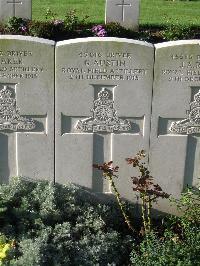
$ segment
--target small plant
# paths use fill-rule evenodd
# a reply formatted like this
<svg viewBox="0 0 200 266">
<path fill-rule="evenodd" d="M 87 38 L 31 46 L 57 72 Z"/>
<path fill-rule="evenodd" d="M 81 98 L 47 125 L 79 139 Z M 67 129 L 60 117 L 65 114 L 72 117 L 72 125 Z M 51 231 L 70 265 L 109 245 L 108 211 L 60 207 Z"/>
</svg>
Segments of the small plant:
<svg viewBox="0 0 200 266">
<path fill-rule="evenodd" d="M 78 17 L 76 13 L 76 12 L 75 8 L 74 10 L 71 10 L 68 12 L 67 13 L 64 20 L 65 29 L 69 31 L 76 31 L 79 27 L 81 30 L 81 28 L 85 23 L 86 19 L 87 21 L 88 16 L 85 16 L 81 21 Z"/>
<path fill-rule="evenodd" d="M 169 266 L 198 266 L 200 261 L 200 227 L 190 227 L 187 232 L 183 240 L 178 239 L 176 235 L 172 231 L 172 230 L 165 233 L 164 237 L 160 237 L 154 232 L 147 234 L 139 245 L 133 245 L 133 249 L 130 255 L 131 265 L 136 266 L 134 265 L 141 266 Z"/>
<path fill-rule="evenodd" d="M 191 35 L 191 26 L 180 23 L 179 19 L 173 20 L 169 18 L 168 20 L 166 17 L 166 23 L 165 30 L 162 31 L 162 35 L 165 40 L 174 40 L 183 39 L 192 38 Z"/>
<path fill-rule="evenodd" d="M 107 33 L 108 36 L 111 37 L 115 37 L 117 36 L 123 38 L 130 38 L 134 39 L 139 37 L 139 33 L 133 30 L 127 29 L 123 27 L 118 23 L 114 22 L 110 22 L 105 25 L 105 29 Z"/>
<path fill-rule="evenodd" d="M 125 207 L 124 203 L 121 199 L 121 197 L 119 192 L 115 184 L 114 179 L 119 177 L 114 173 L 118 172 L 119 167 L 117 166 L 114 167 L 112 161 L 109 161 L 111 162 L 105 163 L 102 165 L 94 164 L 93 167 L 98 169 L 99 170 L 103 171 L 103 176 L 108 180 L 111 187 L 117 200 L 119 206 L 122 214 L 124 218 L 125 222 L 128 226 L 130 230 L 134 231 L 134 229 L 131 224 L 130 219 L 128 216 L 125 211 Z"/>
<path fill-rule="evenodd" d="M 65 17 L 65 19 L 64 23 L 65 21 L 65 26 L 69 28 L 71 27 L 72 29 L 78 25 L 79 19 L 77 15 L 76 14 L 76 10 L 71 10 L 68 12 L 67 13 Z"/>
<path fill-rule="evenodd" d="M 57 14 L 53 12 L 50 8 L 47 8 L 45 16 L 46 20 L 56 20 L 56 18 Z"/>
<path fill-rule="evenodd" d="M 151 216 L 152 204 L 156 202 L 158 198 L 169 198 L 169 194 L 165 193 L 162 189 L 158 184 L 154 184 L 152 175 L 150 177 L 150 173 L 144 162 L 142 162 L 145 157 L 146 156 L 144 151 L 143 150 L 138 153 L 137 153 L 135 157 L 131 158 L 126 158 L 127 163 L 138 169 L 140 173 L 138 177 L 131 177 L 133 186 L 132 189 L 137 192 L 139 193 L 141 201 L 142 201 L 142 217 L 145 234 L 146 233 L 151 231 Z"/>
<path fill-rule="evenodd" d="M 145 236 L 139 245 L 134 244 L 133 249 L 130 255 L 131 265 L 143 266 L 144 265 L 148 266 L 157 265 L 182 265 L 186 266 L 193 265 L 199 265 L 200 257 L 200 192 L 199 187 L 195 188 L 187 188 L 182 194 L 180 199 L 173 200 L 173 201 L 181 212 L 181 216 L 176 216 L 172 215 L 164 219 L 161 227 L 159 233 L 155 233 L 155 231 L 153 231 L 145 235 Z"/>
<path fill-rule="evenodd" d="M 182 216 L 182 221 L 184 220 L 185 223 L 191 223 L 200 224 L 200 185 L 196 187 L 187 187 L 181 194 L 181 195 L 180 199 L 172 199 L 172 202 L 176 204 L 177 209 L 181 212 Z"/>
<path fill-rule="evenodd" d="M 14 241 L 8 241 L 6 237 L 2 234 L 0 234 L 0 266 L 3 265 L 4 265 L 4 263 L 8 258 L 9 253 L 12 249 L 14 246 Z"/>
<path fill-rule="evenodd" d="M 12 33 L 12 32 L 21 34 L 25 34 L 28 33 L 28 20 L 22 18 L 14 17 L 10 17 L 6 25 L 6 29 L 10 32 Z"/>
<path fill-rule="evenodd" d="M 2 214 L 3 218 L 0 223 L 0 232 L 5 235 L 8 240 L 4 241 L 5 244 L 11 244 L 10 239 L 16 239 L 16 243 L 14 247 L 5 253 L 6 257 L 3 265 L 27 266 L 46 265 L 83 265 L 87 266 L 100 265 L 128 265 L 129 261 L 129 254 L 134 240 L 126 229 L 122 227 L 118 219 L 120 211 L 110 202 L 108 204 L 102 201 L 92 193 L 77 186 L 71 185 L 66 186 L 38 180 L 37 182 L 20 178 L 13 178 L 8 185 L 0 185 L 0 195 L 2 199 Z M 7 210 L 3 208 L 7 205 Z"/>
<path fill-rule="evenodd" d="M 34 36 L 50 39 L 52 39 L 56 41 L 59 41 L 65 39 L 75 38 L 86 36 L 91 33 L 88 28 L 87 30 L 86 28 L 85 21 L 88 17 L 86 15 L 84 19 L 80 20 L 76 14 L 75 10 L 68 11 L 64 19 L 60 19 L 58 18 L 56 13 L 53 12 L 48 8 L 46 12 L 46 21 L 31 21 L 29 24 L 29 33 Z"/>
<path fill-rule="evenodd" d="M 137 177 L 131 177 L 133 185 L 133 191 L 139 192 L 139 195 L 142 202 L 142 219 L 145 233 L 151 232 L 151 216 L 152 204 L 159 198 L 168 198 L 169 196 L 167 193 L 163 192 L 161 187 L 157 183 L 156 186 L 153 182 L 153 178 L 150 174 L 144 162 L 141 162 L 145 155 L 144 151 L 142 150 L 133 158 L 126 158 L 127 163 L 132 165 L 134 168 L 138 168 L 140 175 Z M 103 171 L 103 175 L 109 182 L 113 190 L 116 197 L 117 201 L 126 223 L 131 230 L 134 231 L 129 218 L 125 211 L 124 203 L 122 202 L 119 191 L 117 189 L 113 178 L 119 177 L 114 173 L 118 172 L 119 167 L 117 166 L 114 167 L 112 161 L 109 162 L 102 165 L 94 164 L 93 167 L 99 170 Z"/>
</svg>

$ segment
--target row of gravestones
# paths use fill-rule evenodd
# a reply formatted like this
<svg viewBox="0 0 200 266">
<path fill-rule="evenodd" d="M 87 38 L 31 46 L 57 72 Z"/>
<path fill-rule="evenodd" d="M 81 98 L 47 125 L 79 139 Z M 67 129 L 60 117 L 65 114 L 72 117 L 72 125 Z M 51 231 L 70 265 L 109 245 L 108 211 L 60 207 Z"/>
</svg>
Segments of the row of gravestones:
<svg viewBox="0 0 200 266">
<path fill-rule="evenodd" d="M 0 38 L 0 172 L 1 179 L 4 183 L 12 176 L 24 176 L 35 179 L 47 179 L 62 183 L 73 182 L 92 189 L 97 192 L 107 193 L 111 192 L 107 182 L 101 176 L 99 172 L 92 168 L 93 163 L 100 163 L 113 160 L 120 168 L 119 173 L 120 177 L 116 182 L 121 193 L 125 198 L 133 200 L 130 182 L 130 176 L 137 175 L 133 168 L 126 165 L 125 158 L 135 155 L 138 151 L 144 149 L 148 155 L 147 161 L 152 174 L 165 191 L 174 195 L 178 195 L 186 184 L 196 185 L 200 170 L 200 146 L 199 142 L 200 124 L 200 41 L 178 41 L 154 45 L 139 41 L 114 38 L 87 38 L 71 40 L 55 43 L 51 41 L 37 38 L 18 36 L 2 36 Z M 164 201 L 161 208 L 165 209 Z"/>
<path fill-rule="evenodd" d="M 139 0 L 106 0 L 105 22 L 107 23 L 112 22 L 116 22 L 127 28 L 134 29 L 138 29 L 139 17 Z M 13 16 L 20 17 L 27 19 L 31 19 L 32 15 L 32 0 L 0 0 L 0 21 L 4 21 Z"/>
</svg>

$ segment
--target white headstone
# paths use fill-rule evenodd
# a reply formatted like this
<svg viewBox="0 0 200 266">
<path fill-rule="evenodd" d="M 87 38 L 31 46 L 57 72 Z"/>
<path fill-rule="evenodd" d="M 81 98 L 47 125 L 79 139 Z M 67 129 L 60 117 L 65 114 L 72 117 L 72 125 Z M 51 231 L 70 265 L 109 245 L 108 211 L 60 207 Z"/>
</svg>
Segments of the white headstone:
<svg viewBox="0 0 200 266">
<path fill-rule="evenodd" d="M 178 197 L 183 189 L 186 185 L 197 185 L 197 180 L 200 176 L 200 85 L 200 41 L 193 41 L 180 41 L 164 43 L 156 45 L 155 68 L 153 95 L 152 114 L 151 139 L 150 144 L 150 166 L 151 174 L 155 177 L 166 192 Z M 162 211 L 165 206 L 167 212 L 169 205 L 162 202 Z"/>
<path fill-rule="evenodd" d="M 10 17 L 14 17 L 12 16 L 19 17 L 29 19 L 31 19 L 32 15 L 32 0 L 0 0 L 0 21 L 4 21 L 8 19 Z"/>
<path fill-rule="evenodd" d="M 138 30 L 139 22 L 139 10 L 140 0 L 106 0 L 106 2 L 105 23 L 113 22 L 117 22 L 118 23 L 122 26 L 126 28 L 131 29 Z"/>
<path fill-rule="evenodd" d="M 54 42 L 42 39 L 29 37 L 17 36 L 0 36 L 0 150 L 0 171 L 1 181 L 7 181 L 9 177 L 16 176 L 24 176 L 35 179 L 40 178 L 45 178 L 53 181 L 54 175 Z"/>
<path fill-rule="evenodd" d="M 57 43 L 56 52 L 56 181 L 61 183 L 72 182 L 92 189 L 97 192 L 111 192 L 101 173 L 91 166 L 95 163 L 101 164 L 113 160 L 120 168 L 118 186 L 123 196 L 133 200 L 130 177 L 133 175 L 133 169 L 125 163 L 125 158 L 132 156 L 142 149 L 149 150 L 150 119 L 153 71 L 154 51 L 153 45 L 138 41 L 134 41 L 125 39 L 109 38 L 88 38 L 65 41 Z"/>
</svg>

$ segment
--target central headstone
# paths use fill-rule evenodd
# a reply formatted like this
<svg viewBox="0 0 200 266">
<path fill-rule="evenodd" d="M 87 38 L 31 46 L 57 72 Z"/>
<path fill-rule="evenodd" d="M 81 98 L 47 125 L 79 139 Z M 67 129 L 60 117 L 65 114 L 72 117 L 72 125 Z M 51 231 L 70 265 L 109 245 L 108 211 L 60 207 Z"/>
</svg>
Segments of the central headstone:
<svg viewBox="0 0 200 266">
<path fill-rule="evenodd" d="M 0 0 L 0 21 L 4 21 L 8 19 L 10 17 L 19 17 L 27 19 L 31 19 L 32 15 L 32 0 Z"/>
<path fill-rule="evenodd" d="M 36 179 L 44 178 L 54 181 L 54 42 L 37 38 L 17 36 L 0 36 L 0 150 L 0 172 L 1 180 L 5 182 L 11 177 L 16 176 L 24 176 Z"/>
<path fill-rule="evenodd" d="M 129 177 L 133 174 L 132 169 L 126 165 L 125 158 L 133 155 L 142 149 L 149 150 L 150 119 L 154 54 L 154 50 L 153 45 L 142 42 L 123 39 L 111 38 L 88 38 L 61 42 L 57 44 L 56 51 L 56 181 L 64 183 L 68 181 L 90 188 L 97 192 L 111 192 L 101 173 L 92 168 L 93 163 L 101 164 L 113 160 L 120 168 L 119 188 L 123 196 L 132 200 L 132 194 Z M 144 60 L 140 59 L 142 53 Z"/>
<path fill-rule="evenodd" d="M 106 4 L 105 21 L 107 23 L 112 22 L 116 22 L 120 24 L 122 26 L 126 28 L 131 29 L 138 30 L 139 22 L 139 7 L 140 1 L 138 0 L 106 0 Z"/>
</svg>

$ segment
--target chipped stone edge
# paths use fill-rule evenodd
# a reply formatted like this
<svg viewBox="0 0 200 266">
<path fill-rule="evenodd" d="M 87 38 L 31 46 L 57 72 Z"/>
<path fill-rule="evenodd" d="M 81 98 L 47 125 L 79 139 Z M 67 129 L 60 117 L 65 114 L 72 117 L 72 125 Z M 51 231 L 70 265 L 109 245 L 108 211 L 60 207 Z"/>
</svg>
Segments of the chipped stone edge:
<svg viewBox="0 0 200 266">
<path fill-rule="evenodd" d="M 41 38 L 29 36 L 15 35 L 0 35 L 0 40 L 18 40 L 32 42 L 43 43 L 41 44 L 55 45 L 56 43 L 55 41 Z"/>
<path fill-rule="evenodd" d="M 61 41 L 56 43 L 56 47 L 73 44 L 79 43 L 100 42 L 112 42 L 125 43 L 132 44 L 141 45 L 149 47 L 154 48 L 154 45 L 150 43 L 142 41 L 129 39 L 124 38 L 108 37 L 88 37 L 86 38 L 82 38 L 72 39 Z"/>
</svg>

